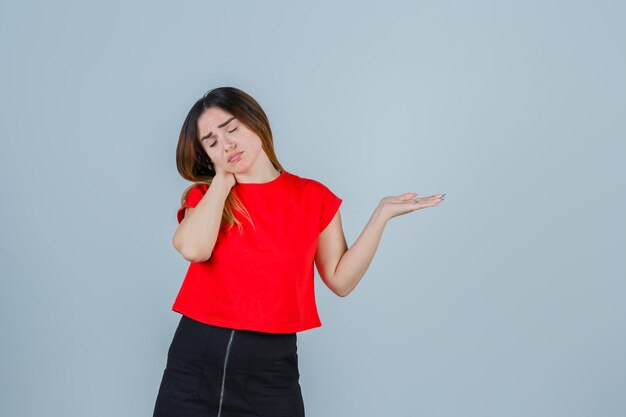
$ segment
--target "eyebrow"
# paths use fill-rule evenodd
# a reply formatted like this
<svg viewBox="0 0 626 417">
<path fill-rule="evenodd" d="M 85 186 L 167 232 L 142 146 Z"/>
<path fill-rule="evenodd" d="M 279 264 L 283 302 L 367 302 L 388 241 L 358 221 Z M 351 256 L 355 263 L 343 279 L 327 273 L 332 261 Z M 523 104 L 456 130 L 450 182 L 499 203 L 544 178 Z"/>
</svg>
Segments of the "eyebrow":
<svg viewBox="0 0 626 417">
<path fill-rule="evenodd" d="M 225 126 L 231 121 L 236 118 L 234 116 L 232 117 L 223 123 L 219 125 L 218 124 L 218 128 L 221 128 Z M 200 140 L 201 141 L 210 137 L 213 133 L 212 131 L 207 134 L 208 135 L 203 136 Z"/>
</svg>

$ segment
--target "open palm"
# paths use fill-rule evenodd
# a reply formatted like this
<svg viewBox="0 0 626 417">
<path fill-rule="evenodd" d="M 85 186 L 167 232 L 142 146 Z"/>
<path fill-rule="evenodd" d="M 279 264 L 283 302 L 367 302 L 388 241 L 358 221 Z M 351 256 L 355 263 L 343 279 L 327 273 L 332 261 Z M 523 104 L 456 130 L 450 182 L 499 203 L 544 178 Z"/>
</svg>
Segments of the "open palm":
<svg viewBox="0 0 626 417">
<path fill-rule="evenodd" d="M 388 219 L 417 210 L 429 207 L 433 207 L 438 205 L 445 199 L 445 193 L 441 194 L 437 194 L 425 197 L 417 197 L 417 193 L 406 193 L 401 195 L 384 197 L 379 203 L 379 211 Z"/>
</svg>

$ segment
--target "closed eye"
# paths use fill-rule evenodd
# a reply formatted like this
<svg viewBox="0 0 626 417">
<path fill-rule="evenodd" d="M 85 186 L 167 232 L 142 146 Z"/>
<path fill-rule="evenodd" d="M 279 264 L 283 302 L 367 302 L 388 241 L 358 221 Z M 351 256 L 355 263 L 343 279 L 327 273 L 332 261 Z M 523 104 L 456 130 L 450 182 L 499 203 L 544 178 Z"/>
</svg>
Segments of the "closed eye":
<svg viewBox="0 0 626 417">
<path fill-rule="evenodd" d="M 238 129 L 238 127 L 235 127 L 233 130 L 229 131 L 228 132 L 228 133 L 232 133 Z M 213 147 L 216 143 L 218 141 L 213 142 L 210 146 L 209 144 L 209 147 Z"/>
</svg>

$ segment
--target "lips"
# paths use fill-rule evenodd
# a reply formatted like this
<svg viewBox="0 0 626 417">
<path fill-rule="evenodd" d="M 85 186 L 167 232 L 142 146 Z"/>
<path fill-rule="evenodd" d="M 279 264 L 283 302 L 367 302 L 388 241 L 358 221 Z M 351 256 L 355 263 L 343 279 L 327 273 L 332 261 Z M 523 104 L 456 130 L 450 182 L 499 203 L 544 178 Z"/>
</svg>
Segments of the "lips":
<svg viewBox="0 0 626 417">
<path fill-rule="evenodd" d="M 243 153 L 243 151 L 239 151 L 241 152 L 238 152 L 232 155 L 228 158 L 228 162 L 230 162 L 234 159 L 236 158 Z"/>
</svg>

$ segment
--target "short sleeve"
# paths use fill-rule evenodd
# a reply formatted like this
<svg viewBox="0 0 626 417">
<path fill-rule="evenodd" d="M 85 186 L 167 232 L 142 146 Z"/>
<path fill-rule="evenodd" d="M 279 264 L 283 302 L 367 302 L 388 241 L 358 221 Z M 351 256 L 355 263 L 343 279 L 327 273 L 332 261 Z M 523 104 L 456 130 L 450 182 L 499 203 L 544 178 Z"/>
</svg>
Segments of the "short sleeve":
<svg viewBox="0 0 626 417">
<path fill-rule="evenodd" d="M 327 187 L 320 183 L 320 233 L 326 228 L 337 212 L 343 200 L 336 195 Z"/>
<path fill-rule="evenodd" d="M 184 204 L 178 209 L 177 214 L 177 219 L 179 224 L 181 223 L 184 217 L 186 208 L 193 208 L 197 205 L 204 195 L 206 191 L 203 187 L 197 186 L 193 186 L 188 192 L 186 196 Z"/>
</svg>

